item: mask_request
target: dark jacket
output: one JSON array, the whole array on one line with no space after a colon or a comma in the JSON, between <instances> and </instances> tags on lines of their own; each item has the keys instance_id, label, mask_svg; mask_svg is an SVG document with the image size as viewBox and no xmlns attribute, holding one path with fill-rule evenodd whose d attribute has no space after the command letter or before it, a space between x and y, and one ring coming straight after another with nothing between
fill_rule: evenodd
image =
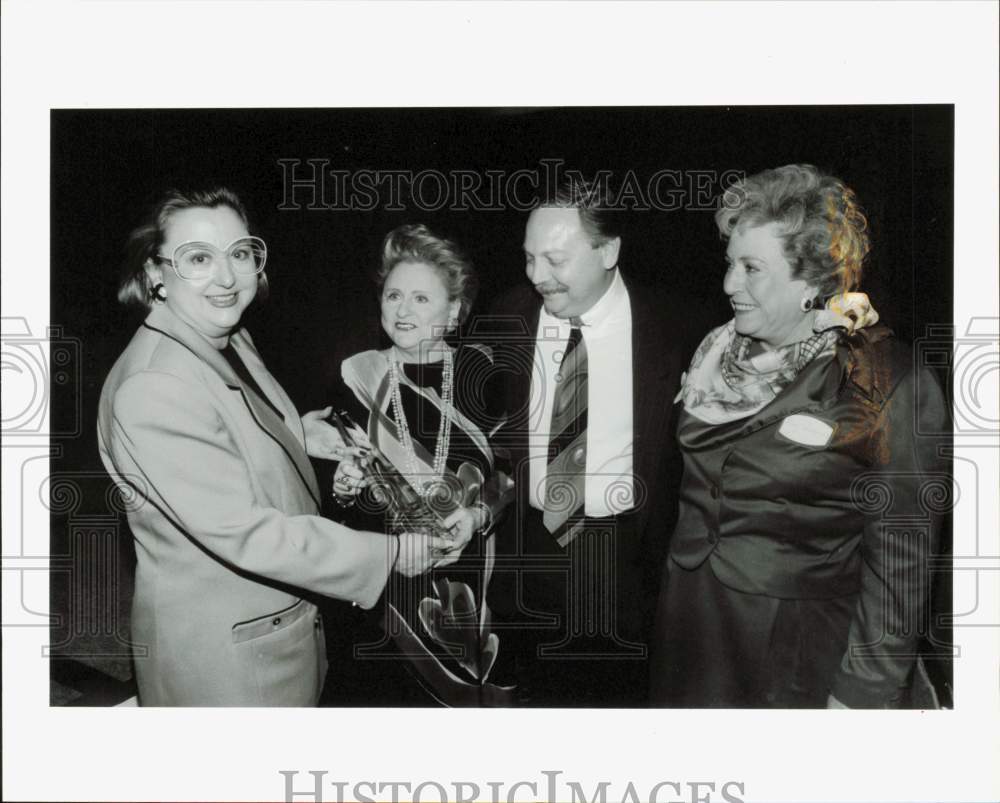
<instances>
[{"instance_id":1,"label":"dark jacket","mask_svg":"<svg viewBox=\"0 0 1000 803\"><path fill-rule=\"evenodd\" d=\"M691 356L695 343L689 333L696 331L678 306L663 296L635 286L626 278L632 317L634 468L638 538L632 552L632 576L644 605L636 614L647 620L641 629L648 629L655 604L659 575L676 517L676 491L680 475L680 460L674 436L675 425L673 400L679 388L681 371ZM517 470L527 462L530 384L541 299L531 286L525 283L504 295L489 313L472 326L471 339L489 344L493 349L500 392L506 401L507 420L493 442L506 452L517 481L513 520L528 509L526 473Z\"/></svg>"},{"instance_id":2,"label":"dark jacket","mask_svg":"<svg viewBox=\"0 0 1000 803\"><path fill-rule=\"evenodd\" d=\"M913 353L880 324L841 340L833 359L821 359L806 367L793 383L759 413L728 425L710 427L684 413L678 434L685 462L679 516L670 555L683 568L694 569L708 559L718 581L737 591L783 599L827 599L859 594L840 670L831 681L832 694L851 707L881 706L896 700L912 666L930 579L929 557L935 552L941 518L949 503L952 487L941 433L949 431L947 406L938 382L928 369L913 371ZM825 444L816 443L810 432L831 432Z\"/></svg>"}]
</instances>

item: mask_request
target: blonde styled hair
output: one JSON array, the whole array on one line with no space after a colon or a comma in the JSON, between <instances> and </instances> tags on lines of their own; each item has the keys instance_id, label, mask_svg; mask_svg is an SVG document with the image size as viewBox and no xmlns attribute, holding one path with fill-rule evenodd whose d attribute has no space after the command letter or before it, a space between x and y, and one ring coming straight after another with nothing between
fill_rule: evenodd
<instances>
[{"instance_id":1,"label":"blonde styled hair","mask_svg":"<svg viewBox=\"0 0 1000 803\"><path fill-rule=\"evenodd\" d=\"M464 323L470 311L478 288L477 278L472 265L455 243L434 233L424 224L405 224L388 233L383 242L381 262L375 274L375 280L380 292L391 270L402 262L413 262L425 264L432 268L441 279L448 293L449 301L460 300L457 324Z\"/></svg>"},{"instance_id":2,"label":"blonde styled hair","mask_svg":"<svg viewBox=\"0 0 1000 803\"><path fill-rule=\"evenodd\" d=\"M780 224L785 254L792 266L792 276L818 288L821 299L857 289L860 283L863 263L870 249L866 218L853 191L838 178L822 173L812 165L795 164L763 171L733 184L723 195L715 217L721 236L727 240L734 230L776 222Z\"/></svg>"}]
</instances>

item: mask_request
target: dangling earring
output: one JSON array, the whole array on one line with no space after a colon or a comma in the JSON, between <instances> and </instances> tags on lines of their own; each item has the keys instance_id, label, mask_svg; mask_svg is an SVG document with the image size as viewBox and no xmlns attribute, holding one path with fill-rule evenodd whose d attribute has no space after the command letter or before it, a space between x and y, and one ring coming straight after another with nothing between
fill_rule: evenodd
<instances>
[{"instance_id":1,"label":"dangling earring","mask_svg":"<svg viewBox=\"0 0 1000 803\"><path fill-rule=\"evenodd\" d=\"M152 301L163 302L166 300L166 296L163 283L157 283L150 289L150 297Z\"/></svg>"},{"instance_id":2,"label":"dangling earring","mask_svg":"<svg viewBox=\"0 0 1000 803\"><path fill-rule=\"evenodd\" d=\"M806 313L813 309L814 303L813 298L803 297L800 303L800 310L804 313Z\"/></svg>"}]
</instances>

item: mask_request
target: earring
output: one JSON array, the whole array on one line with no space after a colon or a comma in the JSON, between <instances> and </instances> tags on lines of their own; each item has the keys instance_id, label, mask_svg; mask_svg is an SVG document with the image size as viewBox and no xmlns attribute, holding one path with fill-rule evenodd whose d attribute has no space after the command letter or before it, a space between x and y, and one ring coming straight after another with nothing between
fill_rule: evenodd
<instances>
[{"instance_id":1,"label":"earring","mask_svg":"<svg viewBox=\"0 0 1000 803\"><path fill-rule=\"evenodd\" d=\"M154 285L150 291L150 298L154 301L163 302L166 300L166 296L163 283L158 283Z\"/></svg>"},{"instance_id":2,"label":"earring","mask_svg":"<svg viewBox=\"0 0 1000 803\"><path fill-rule=\"evenodd\" d=\"M807 313L813 308L814 304L813 299L804 296L800 302L800 308L803 313Z\"/></svg>"}]
</instances>

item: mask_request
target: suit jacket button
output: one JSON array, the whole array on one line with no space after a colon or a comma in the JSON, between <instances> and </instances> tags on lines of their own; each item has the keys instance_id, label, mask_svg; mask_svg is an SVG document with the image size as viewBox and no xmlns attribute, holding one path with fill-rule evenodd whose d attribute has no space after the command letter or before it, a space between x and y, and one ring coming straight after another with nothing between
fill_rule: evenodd
<instances>
[{"instance_id":1,"label":"suit jacket button","mask_svg":"<svg viewBox=\"0 0 1000 803\"><path fill-rule=\"evenodd\" d=\"M714 531L709 531L707 538L708 542L713 545L717 543L719 539L718 534Z\"/></svg>"},{"instance_id":2,"label":"suit jacket button","mask_svg":"<svg viewBox=\"0 0 1000 803\"><path fill-rule=\"evenodd\" d=\"M272 625L276 627L280 625L282 621L280 617L275 617L272 621Z\"/></svg>"},{"instance_id":3,"label":"suit jacket button","mask_svg":"<svg viewBox=\"0 0 1000 803\"><path fill-rule=\"evenodd\" d=\"M322 620L321 616L317 616L315 620L314 621L314 628L318 630L322 627Z\"/></svg>"},{"instance_id":4,"label":"suit jacket button","mask_svg":"<svg viewBox=\"0 0 1000 803\"><path fill-rule=\"evenodd\" d=\"M719 490L716 485L712 485L710 492L713 499L717 499L719 496Z\"/></svg>"}]
</instances>

